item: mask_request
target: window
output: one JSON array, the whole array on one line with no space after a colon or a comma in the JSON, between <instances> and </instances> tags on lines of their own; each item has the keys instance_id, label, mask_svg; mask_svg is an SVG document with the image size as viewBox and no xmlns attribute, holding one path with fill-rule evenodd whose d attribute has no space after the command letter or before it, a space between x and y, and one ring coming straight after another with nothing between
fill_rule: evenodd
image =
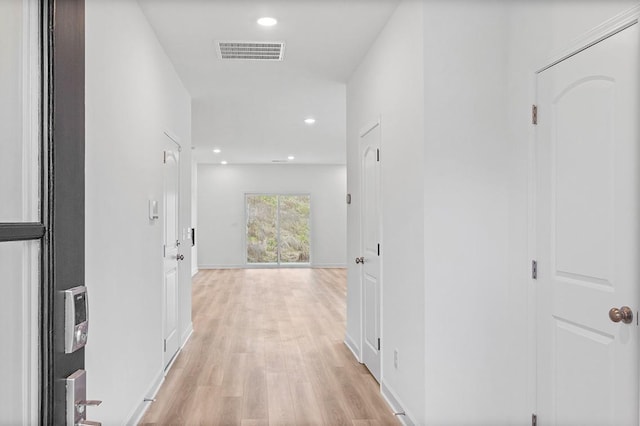
<instances>
[{"instance_id":1,"label":"window","mask_svg":"<svg viewBox=\"0 0 640 426\"><path fill-rule=\"evenodd\" d=\"M274 195L246 194L247 230L246 246L247 250L247 264L306 264L310 262L310 195Z\"/></svg>"}]
</instances>

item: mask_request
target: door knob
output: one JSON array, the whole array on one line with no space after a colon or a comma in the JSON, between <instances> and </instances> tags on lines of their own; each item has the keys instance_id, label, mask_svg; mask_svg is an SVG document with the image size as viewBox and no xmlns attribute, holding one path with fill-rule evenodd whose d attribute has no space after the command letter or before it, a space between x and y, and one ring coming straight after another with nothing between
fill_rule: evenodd
<instances>
[{"instance_id":1,"label":"door knob","mask_svg":"<svg viewBox=\"0 0 640 426\"><path fill-rule=\"evenodd\" d=\"M176 256L176 259L181 261L184 260L184 255L180 254Z\"/></svg>"},{"instance_id":2,"label":"door knob","mask_svg":"<svg viewBox=\"0 0 640 426\"><path fill-rule=\"evenodd\" d=\"M622 306L620 309L616 308L612 308L609 312L609 317L612 321L617 323L622 321L623 323L628 324L632 322L633 318L633 313L631 309L627 306Z\"/></svg>"},{"instance_id":3,"label":"door knob","mask_svg":"<svg viewBox=\"0 0 640 426\"><path fill-rule=\"evenodd\" d=\"M358 264L364 264L364 257L359 257L355 259L355 263Z\"/></svg>"}]
</instances>

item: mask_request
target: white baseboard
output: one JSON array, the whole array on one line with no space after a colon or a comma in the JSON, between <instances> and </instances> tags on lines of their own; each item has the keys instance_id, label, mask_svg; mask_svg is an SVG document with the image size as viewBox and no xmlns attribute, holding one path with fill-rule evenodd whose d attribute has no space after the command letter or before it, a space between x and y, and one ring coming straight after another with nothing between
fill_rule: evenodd
<instances>
[{"instance_id":1,"label":"white baseboard","mask_svg":"<svg viewBox=\"0 0 640 426\"><path fill-rule=\"evenodd\" d=\"M347 267L346 263L326 264L317 264L300 264L278 265L271 264L265 265L257 265L253 264L249 265L245 264L241 265L198 265L198 269L206 270L221 269L249 269L280 268L301 268L324 269L343 269Z\"/></svg>"},{"instance_id":2,"label":"white baseboard","mask_svg":"<svg viewBox=\"0 0 640 426\"><path fill-rule=\"evenodd\" d=\"M352 353L358 362L362 363L361 359L359 354L360 352L358 345L356 344L354 339L347 333L345 337L345 338L344 342L347 347Z\"/></svg>"},{"instance_id":3,"label":"white baseboard","mask_svg":"<svg viewBox=\"0 0 640 426\"><path fill-rule=\"evenodd\" d=\"M383 379L381 382L381 394L393 411L395 413L404 413L404 415L399 415L394 416L405 426L415 426L416 424L412 415L405 409L404 409L397 396L393 390L387 386Z\"/></svg>"},{"instance_id":4,"label":"white baseboard","mask_svg":"<svg viewBox=\"0 0 640 426\"><path fill-rule=\"evenodd\" d=\"M128 418L128 420L124 423L128 426L134 426L138 424L146 412L159 390L164 380L164 371L161 369L153 380L151 385L147 391L139 404Z\"/></svg>"},{"instance_id":5,"label":"white baseboard","mask_svg":"<svg viewBox=\"0 0 640 426\"><path fill-rule=\"evenodd\" d=\"M199 269L196 267L197 268L192 268L191 274L192 278L194 276L198 273Z\"/></svg>"},{"instance_id":6,"label":"white baseboard","mask_svg":"<svg viewBox=\"0 0 640 426\"><path fill-rule=\"evenodd\" d=\"M347 267L346 263L341 263L337 264L312 264L311 268L318 269L343 269L347 268Z\"/></svg>"},{"instance_id":7,"label":"white baseboard","mask_svg":"<svg viewBox=\"0 0 640 426\"><path fill-rule=\"evenodd\" d=\"M244 269L248 267L245 265L214 265L208 264L206 265L198 265L198 269L201 270L205 270L224 269Z\"/></svg>"},{"instance_id":8,"label":"white baseboard","mask_svg":"<svg viewBox=\"0 0 640 426\"><path fill-rule=\"evenodd\" d=\"M142 401L128 418L125 424L128 426L134 426L138 424L155 398L164 380L164 378L173 365L178 356L194 332L192 323L190 323L188 327L182 335L182 343L178 351L166 369L159 372L146 393Z\"/></svg>"},{"instance_id":9,"label":"white baseboard","mask_svg":"<svg viewBox=\"0 0 640 426\"><path fill-rule=\"evenodd\" d=\"M194 331L192 322L190 322L187 328L183 333L181 337L181 347L184 347L192 335Z\"/></svg>"}]
</instances>

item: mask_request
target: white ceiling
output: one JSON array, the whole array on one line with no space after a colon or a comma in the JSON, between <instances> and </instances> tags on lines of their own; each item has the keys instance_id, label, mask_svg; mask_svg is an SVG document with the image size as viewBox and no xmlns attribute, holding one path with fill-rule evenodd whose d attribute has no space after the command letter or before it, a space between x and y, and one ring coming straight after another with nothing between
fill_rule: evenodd
<instances>
[{"instance_id":1,"label":"white ceiling","mask_svg":"<svg viewBox=\"0 0 640 426\"><path fill-rule=\"evenodd\" d=\"M270 163L294 155L296 164L344 164L346 136L346 82L397 6L397 0L138 0L141 6L192 98L193 129L192 142L199 162L218 162L223 159L232 164ZM219 41L282 41L286 43L283 62L228 61L218 60L215 43ZM268 28L259 26L255 21L264 15L278 19L278 25ZM312 115L318 121L312 126L306 125L302 120ZM211 150L216 146L223 152L215 156Z\"/></svg>"}]
</instances>

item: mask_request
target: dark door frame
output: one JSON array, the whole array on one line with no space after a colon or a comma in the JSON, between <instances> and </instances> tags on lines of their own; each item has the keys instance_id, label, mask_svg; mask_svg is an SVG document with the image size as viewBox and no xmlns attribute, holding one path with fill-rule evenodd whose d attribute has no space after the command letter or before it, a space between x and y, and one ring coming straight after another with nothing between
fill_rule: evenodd
<instances>
[{"instance_id":1,"label":"dark door frame","mask_svg":"<svg viewBox=\"0 0 640 426\"><path fill-rule=\"evenodd\" d=\"M41 296L41 343L42 357L41 402L42 424L66 425L66 388L64 379L78 369L84 369L85 354L83 348L71 354L64 354L64 308L62 290L85 284L85 220L85 95L85 23L84 0L42 0L43 12L43 83L46 105L43 126L46 131L43 143L45 169L43 186L46 190L43 199L43 223L46 229L43 243L43 290Z\"/></svg>"}]
</instances>

